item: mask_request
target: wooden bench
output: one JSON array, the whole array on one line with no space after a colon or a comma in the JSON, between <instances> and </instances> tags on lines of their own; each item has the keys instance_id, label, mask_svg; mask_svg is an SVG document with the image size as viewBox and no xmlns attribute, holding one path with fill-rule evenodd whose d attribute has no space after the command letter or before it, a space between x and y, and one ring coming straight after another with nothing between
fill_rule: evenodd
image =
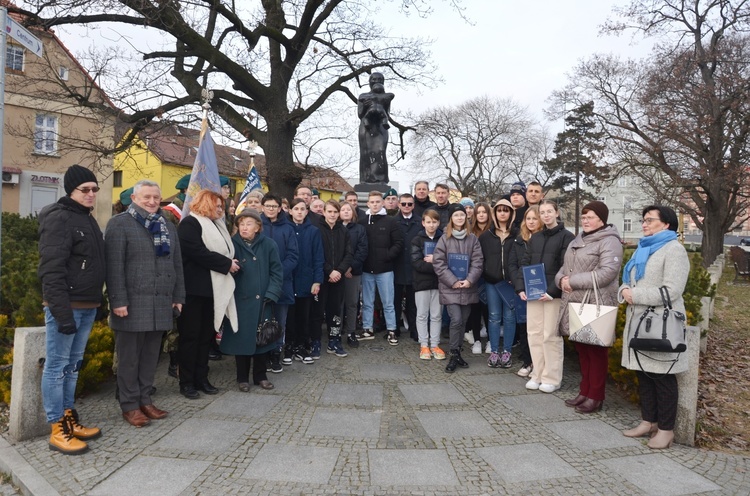
<instances>
[{"instance_id":1,"label":"wooden bench","mask_svg":"<svg viewBox=\"0 0 750 496\"><path fill-rule=\"evenodd\" d=\"M737 246L730 247L730 255L736 272L734 281L735 283L739 280L744 280L750 283L750 253Z\"/></svg>"}]
</instances>

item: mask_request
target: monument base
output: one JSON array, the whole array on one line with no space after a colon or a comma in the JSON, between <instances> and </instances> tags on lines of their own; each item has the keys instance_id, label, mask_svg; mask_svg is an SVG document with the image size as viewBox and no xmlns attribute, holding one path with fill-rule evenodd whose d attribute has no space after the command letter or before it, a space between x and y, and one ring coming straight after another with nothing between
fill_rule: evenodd
<instances>
[{"instance_id":1,"label":"monument base","mask_svg":"<svg viewBox=\"0 0 750 496\"><path fill-rule=\"evenodd\" d=\"M371 191L378 191L384 193L388 191L392 187L388 184L382 183L361 183L354 186L354 191L358 193L368 193Z\"/></svg>"}]
</instances>

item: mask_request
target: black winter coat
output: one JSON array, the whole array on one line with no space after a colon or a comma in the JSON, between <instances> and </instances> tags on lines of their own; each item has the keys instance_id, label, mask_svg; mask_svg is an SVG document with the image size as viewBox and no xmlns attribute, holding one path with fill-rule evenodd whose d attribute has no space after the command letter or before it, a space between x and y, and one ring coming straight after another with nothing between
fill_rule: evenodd
<instances>
[{"instance_id":1,"label":"black winter coat","mask_svg":"<svg viewBox=\"0 0 750 496\"><path fill-rule=\"evenodd\" d=\"M419 219L413 214L409 219L405 219L401 213L398 213L395 218L401 228L404 240L404 249L396 260L394 272L394 283L402 285L412 285L411 247L411 243L415 236L422 230L421 219Z\"/></svg>"},{"instance_id":2,"label":"black winter coat","mask_svg":"<svg viewBox=\"0 0 750 496\"><path fill-rule=\"evenodd\" d=\"M411 263L413 271L413 277L412 286L415 292L419 291L434 290L438 290L438 278L434 270L433 264L424 261L425 254L424 247L425 242L430 241L437 243L443 233L440 229L437 230L433 239L430 239L423 228L414 238L411 243Z\"/></svg>"},{"instance_id":3,"label":"black winter coat","mask_svg":"<svg viewBox=\"0 0 750 496\"><path fill-rule=\"evenodd\" d=\"M415 196L414 200L415 204L414 206L413 215L415 215L421 220L423 214L425 210L436 205L437 204L428 197L423 201L418 200Z\"/></svg>"},{"instance_id":4,"label":"black winter coat","mask_svg":"<svg viewBox=\"0 0 750 496\"><path fill-rule=\"evenodd\" d=\"M521 263L525 255L527 248L527 243L519 233L513 241L510 252L509 259L509 268L512 282L517 293L525 290L523 276L521 268Z\"/></svg>"},{"instance_id":5,"label":"black winter coat","mask_svg":"<svg viewBox=\"0 0 750 496\"><path fill-rule=\"evenodd\" d=\"M105 249L102 231L91 214L91 210L66 196L61 198L57 202L46 207L39 213L39 249L40 259L38 269L38 276L42 283L43 299L59 326L71 324L75 325L72 308L75 302L99 305L102 301L102 291L106 276Z\"/></svg>"},{"instance_id":6,"label":"black winter coat","mask_svg":"<svg viewBox=\"0 0 750 496\"><path fill-rule=\"evenodd\" d=\"M480 235L479 240L482 250L484 258L484 264L483 277L486 282L493 284L503 281L513 283L510 267L510 263L511 253L515 239L516 232L512 227L509 236L502 240L492 228Z\"/></svg>"},{"instance_id":7,"label":"black winter coat","mask_svg":"<svg viewBox=\"0 0 750 496\"><path fill-rule=\"evenodd\" d=\"M349 233L350 246L353 255L352 258L351 268L353 276L361 275L363 270L363 265L368 255L368 244L366 231L364 226L356 222L350 222L345 226Z\"/></svg>"},{"instance_id":8,"label":"black winter coat","mask_svg":"<svg viewBox=\"0 0 750 496\"><path fill-rule=\"evenodd\" d=\"M367 258L363 266L363 272L374 274L386 273L394 270L396 260L403 250L403 234L395 218L384 214L386 209L382 209L378 215L368 215L366 220L363 224L366 230L369 248Z\"/></svg>"},{"instance_id":9,"label":"black winter coat","mask_svg":"<svg viewBox=\"0 0 750 496\"><path fill-rule=\"evenodd\" d=\"M439 228L444 231L450 219L449 208L451 203L448 203L442 206L435 204L428 208L434 210L438 213L440 217L440 221Z\"/></svg>"},{"instance_id":10,"label":"black winter coat","mask_svg":"<svg viewBox=\"0 0 750 496\"><path fill-rule=\"evenodd\" d=\"M522 267L535 264L544 263L547 283L547 294L554 298L562 297L562 292L555 284L555 276L563 264L566 251L569 244L575 238L574 234L566 229L563 224L559 224L550 230L544 227L542 231L533 234L529 240L527 249L521 262ZM520 276L521 289L518 288L518 277L516 281L516 291L524 291L523 278L522 272Z\"/></svg>"},{"instance_id":11,"label":"black winter coat","mask_svg":"<svg viewBox=\"0 0 750 496\"><path fill-rule=\"evenodd\" d=\"M339 222L335 223L332 229L324 220L319 227L321 234L323 244L324 258L324 281L327 281L332 271L337 270L343 278L345 273L351 265L353 256L351 249L348 230Z\"/></svg>"},{"instance_id":12,"label":"black winter coat","mask_svg":"<svg viewBox=\"0 0 750 496\"><path fill-rule=\"evenodd\" d=\"M224 274L228 274L232 265L232 260L224 255L208 250L202 238L202 228L200 222L195 217L189 216L182 220L178 226L178 234L180 242L183 265L184 281L186 294L207 297L213 297L213 288L209 271L213 271Z\"/></svg>"}]
</instances>

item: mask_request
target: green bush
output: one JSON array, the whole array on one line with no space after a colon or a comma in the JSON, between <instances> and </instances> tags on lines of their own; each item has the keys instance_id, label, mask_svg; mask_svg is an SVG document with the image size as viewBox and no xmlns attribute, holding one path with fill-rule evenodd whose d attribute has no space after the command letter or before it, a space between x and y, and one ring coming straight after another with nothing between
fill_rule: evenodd
<instances>
[{"instance_id":1,"label":"green bush","mask_svg":"<svg viewBox=\"0 0 750 496\"><path fill-rule=\"evenodd\" d=\"M699 253L695 253L690 258L691 268L683 295L688 325L694 325L701 321L701 298L705 296L714 297L717 286L710 284L710 275L702 265L702 259ZM621 366L622 346L625 327L627 304L621 304L618 309L616 332L617 338L609 354L609 375L628 396L634 402L638 402L638 381L636 373ZM623 268L632 256L634 250L626 249L623 255ZM622 282L622 268L620 279Z\"/></svg>"}]
</instances>

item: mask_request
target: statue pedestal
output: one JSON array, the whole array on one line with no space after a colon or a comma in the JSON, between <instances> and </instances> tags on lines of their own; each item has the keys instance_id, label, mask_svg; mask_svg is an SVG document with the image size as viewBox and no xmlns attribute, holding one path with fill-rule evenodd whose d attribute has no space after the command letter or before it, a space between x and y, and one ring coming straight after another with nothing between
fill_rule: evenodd
<instances>
[{"instance_id":1,"label":"statue pedestal","mask_svg":"<svg viewBox=\"0 0 750 496\"><path fill-rule=\"evenodd\" d=\"M392 187L388 184L380 183L361 183L354 186L354 191L358 193L363 193L367 194L371 191L378 191L384 193L388 191Z\"/></svg>"}]
</instances>

